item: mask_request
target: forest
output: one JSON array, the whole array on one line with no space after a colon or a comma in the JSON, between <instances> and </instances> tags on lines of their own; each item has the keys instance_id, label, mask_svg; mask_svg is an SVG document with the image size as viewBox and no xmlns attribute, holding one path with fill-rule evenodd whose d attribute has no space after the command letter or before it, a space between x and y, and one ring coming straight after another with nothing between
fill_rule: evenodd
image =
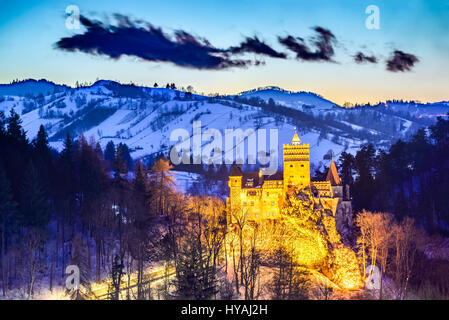
<instances>
[{"instance_id":1,"label":"forest","mask_svg":"<svg viewBox=\"0 0 449 320\"><path fill-rule=\"evenodd\" d=\"M0 176L1 290L3 297L30 298L54 291L64 285L66 265L78 265L81 273L81 286L75 290L66 290L62 293L72 299L93 299L102 295L109 299L251 299L265 298L280 299L324 299L348 297L336 287L322 282L310 292L310 268L306 269L296 245L294 235L306 230L328 247L334 246L325 262L312 267L337 283L345 284L345 273L365 278L365 266L370 263L379 266L381 275L392 280L396 289L395 296L382 295L382 289L374 297L361 290L350 294L350 298L384 298L405 299L410 292L421 298L441 298L449 295L448 262L438 257L431 259L424 253L426 245L449 234L449 203L446 194L449 189L449 121L439 117L435 124L419 131L408 141L397 141L387 150L364 144L355 156L344 152L338 160L339 177L351 188L354 213L354 229L343 243L332 231L332 221L326 220L326 214L320 207L304 210L308 191L297 191L284 208L285 221L274 225L253 224L241 217L231 227L222 197L182 194L175 190L176 176L168 160L162 156L148 161L132 160L127 145L109 142L104 151L94 139L66 135L61 153L50 147L45 129L42 125L35 139L28 141L18 114L12 111L7 117L0 112ZM224 166L212 176L212 168L205 172L210 178L223 179L228 169ZM160 281L153 284L151 270L160 270ZM338 270L346 259L357 268ZM267 269L273 272L272 278L263 278ZM346 286L359 288L359 279ZM106 283L104 291L95 287L100 282ZM353 248L355 256L344 248ZM292 240L285 243L286 235ZM130 289L132 282L136 290Z\"/></svg>"}]
</instances>

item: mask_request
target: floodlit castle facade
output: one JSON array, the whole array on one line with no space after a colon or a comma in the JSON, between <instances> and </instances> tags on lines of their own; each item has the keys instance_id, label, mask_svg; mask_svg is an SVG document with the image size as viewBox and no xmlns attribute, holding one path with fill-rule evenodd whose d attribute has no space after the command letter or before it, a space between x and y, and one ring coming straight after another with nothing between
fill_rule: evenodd
<instances>
[{"instance_id":1,"label":"floodlit castle facade","mask_svg":"<svg viewBox=\"0 0 449 320\"><path fill-rule=\"evenodd\" d=\"M333 157L325 181L311 181L310 172L309 145L301 143L296 131L290 144L283 144L283 171L279 171L272 175L264 175L263 171L257 172L242 172L238 166L232 165L229 178L230 193L226 203L228 214L228 221L233 222L233 213L244 214L248 220L275 219L279 216L286 195L292 187L303 188L310 187L314 193L314 202L322 204L324 208L331 210L336 219L337 229L352 225L352 210L348 187L344 188L338 174Z\"/></svg>"}]
</instances>

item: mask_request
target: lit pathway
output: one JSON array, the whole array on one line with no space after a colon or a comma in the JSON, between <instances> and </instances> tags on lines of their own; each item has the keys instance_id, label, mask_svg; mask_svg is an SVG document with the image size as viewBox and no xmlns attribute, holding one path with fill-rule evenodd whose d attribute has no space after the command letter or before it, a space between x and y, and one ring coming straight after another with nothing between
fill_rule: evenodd
<instances>
[{"instance_id":1,"label":"lit pathway","mask_svg":"<svg viewBox=\"0 0 449 320\"><path fill-rule=\"evenodd\" d=\"M164 280L166 271L165 266L160 266L158 267L151 268L149 273L144 273L144 278L149 280L145 280L141 283L144 285L149 283L156 284L160 283ZM109 299L109 294L108 290L112 281L109 280L101 283L96 283L92 284L93 299L100 300L105 300ZM126 275L123 276L120 288L120 297L125 299L127 294L128 288L132 293L132 289L137 289L137 272L130 275L129 286L128 283L128 276ZM174 277L175 273L175 267L171 266L168 270L168 278Z\"/></svg>"}]
</instances>

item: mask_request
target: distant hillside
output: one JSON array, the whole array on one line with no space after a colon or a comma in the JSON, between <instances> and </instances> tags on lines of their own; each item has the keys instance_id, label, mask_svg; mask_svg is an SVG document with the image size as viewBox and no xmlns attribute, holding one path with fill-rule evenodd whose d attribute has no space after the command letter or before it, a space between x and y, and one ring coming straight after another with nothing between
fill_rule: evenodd
<instances>
[{"instance_id":1,"label":"distant hillside","mask_svg":"<svg viewBox=\"0 0 449 320\"><path fill-rule=\"evenodd\" d=\"M68 89L69 87L62 85L58 85L52 82L43 79L39 80L29 79L26 80L14 82L10 84L0 84L0 97L5 95L12 96L31 96L35 97L42 94L44 96L52 94L56 92L60 92Z\"/></svg>"},{"instance_id":2,"label":"distant hillside","mask_svg":"<svg viewBox=\"0 0 449 320\"><path fill-rule=\"evenodd\" d=\"M247 98L257 97L263 99L266 103L271 99L279 104L296 109L302 110L307 109L312 109L314 108L322 110L327 109L331 109L340 106L314 93L301 91L302 92L297 92L287 91L278 87L270 86L243 92L239 94L240 97Z\"/></svg>"},{"instance_id":3,"label":"distant hillside","mask_svg":"<svg viewBox=\"0 0 449 320\"><path fill-rule=\"evenodd\" d=\"M124 142L129 146L133 157L151 156L161 152L168 154L172 144L169 140L172 131L181 127L191 131L193 121L201 121L204 130L211 128L219 129L223 133L224 129L241 128L264 129L277 128L279 132L279 146L290 141L295 126L297 127L302 141L311 145L311 161L317 166L328 163L332 152L337 156L343 151L354 152L361 144L372 143L379 147L387 147L399 138L406 139L418 129L433 123L438 116L449 112L448 102L426 104L395 101L372 106L361 106L350 109L342 108L332 102L312 93L287 91L271 87L254 90L231 96L209 97L192 94L172 89L143 87L102 80L88 87L70 88L56 85L44 80L29 80L25 82L0 86L2 91L12 93L17 90L15 95L0 96L0 110L7 115L12 108L21 115L24 127L30 140L36 135L40 124L44 124L48 132L52 146L58 149L62 148L62 140L68 131L73 135L83 134L88 138L92 136L104 147L110 139L116 143ZM36 95L50 89L48 94Z\"/></svg>"}]
</instances>

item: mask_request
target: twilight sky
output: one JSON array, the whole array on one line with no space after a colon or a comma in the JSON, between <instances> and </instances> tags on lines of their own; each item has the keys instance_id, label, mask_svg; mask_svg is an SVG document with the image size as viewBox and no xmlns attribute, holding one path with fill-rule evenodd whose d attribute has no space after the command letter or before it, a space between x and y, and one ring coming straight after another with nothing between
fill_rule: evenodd
<instances>
[{"instance_id":1,"label":"twilight sky","mask_svg":"<svg viewBox=\"0 0 449 320\"><path fill-rule=\"evenodd\" d=\"M148 85L176 82L178 87L192 85L196 91L207 93L235 93L261 86L272 85L295 91L312 91L338 103L351 102L375 102L392 98L431 101L449 100L449 0L369 0L317 0L313 1L291 0L229 0L105 1L36 1L3 1L0 5L0 83L7 83L14 79L43 78L59 83L72 85L77 81L94 81L98 78ZM66 28L66 8L69 4L78 6L85 22L78 31ZM364 23L369 15L364 11L368 5L376 5L380 11L380 29L368 29ZM353 57L358 53L362 53L358 62ZM119 14L123 17L117 21L114 14Z\"/></svg>"}]
</instances>

